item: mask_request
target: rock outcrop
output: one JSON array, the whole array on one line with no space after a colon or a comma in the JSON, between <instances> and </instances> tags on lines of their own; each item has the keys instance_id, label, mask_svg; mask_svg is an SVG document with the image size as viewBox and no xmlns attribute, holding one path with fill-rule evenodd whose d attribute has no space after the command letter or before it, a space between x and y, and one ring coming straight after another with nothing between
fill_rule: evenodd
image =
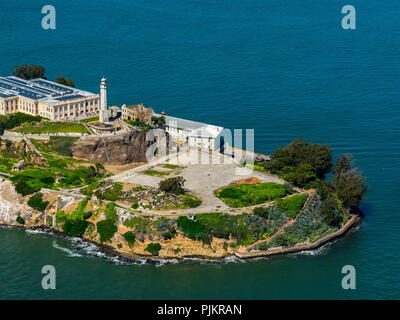
<instances>
[{"instance_id":1,"label":"rock outcrop","mask_svg":"<svg viewBox=\"0 0 400 320\"><path fill-rule=\"evenodd\" d=\"M26 204L23 197L15 191L14 185L11 181L1 178L0 179L0 221L9 224L16 223L16 217L20 216L28 221L32 219L32 217L36 212Z\"/></svg>"},{"instance_id":2,"label":"rock outcrop","mask_svg":"<svg viewBox=\"0 0 400 320\"><path fill-rule=\"evenodd\" d=\"M151 143L147 140L147 132L143 131L135 131L124 134L121 134L113 136L101 137L101 135L82 138L76 142L70 147L74 157L87 160L93 162L99 162L103 164L109 164L120 165L135 162L146 162L146 152Z\"/></svg>"}]
</instances>

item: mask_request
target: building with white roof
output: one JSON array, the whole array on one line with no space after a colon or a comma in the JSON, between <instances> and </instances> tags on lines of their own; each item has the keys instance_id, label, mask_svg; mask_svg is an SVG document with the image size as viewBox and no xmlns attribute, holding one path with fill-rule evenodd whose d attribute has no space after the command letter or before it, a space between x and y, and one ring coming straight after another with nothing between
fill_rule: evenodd
<instances>
[{"instance_id":1,"label":"building with white roof","mask_svg":"<svg viewBox=\"0 0 400 320\"><path fill-rule=\"evenodd\" d=\"M210 150L214 151L220 149L220 144L221 134L224 128L217 126L194 121L173 117L167 115L155 114L158 117L162 116L165 117L165 124L166 130L178 145L188 144L192 148L196 148L204 150Z\"/></svg>"},{"instance_id":2,"label":"building with white roof","mask_svg":"<svg viewBox=\"0 0 400 320\"><path fill-rule=\"evenodd\" d=\"M7 114L20 112L36 116L41 116L54 121L63 121L97 115L99 112L99 95L63 85L43 79L24 80L13 76L7 77L0 77L0 114Z\"/></svg>"}]
</instances>

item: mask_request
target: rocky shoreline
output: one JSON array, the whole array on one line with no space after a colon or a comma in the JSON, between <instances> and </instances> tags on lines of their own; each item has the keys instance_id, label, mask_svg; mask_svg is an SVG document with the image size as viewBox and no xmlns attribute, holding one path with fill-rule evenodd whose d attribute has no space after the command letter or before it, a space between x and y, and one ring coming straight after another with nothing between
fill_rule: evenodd
<instances>
[{"instance_id":1,"label":"rocky shoreline","mask_svg":"<svg viewBox=\"0 0 400 320\"><path fill-rule=\"evenodd\" d=\"M278 248L274 248L264 251L257 251L249 252L246 254L235 252L231 255L227 255L219 258L203 255L197 255L181 257L160 257L135 254L119 251L111 246L85 238L78 238L83 241L94 245L103 253L110 257L116 257L127 263L142 263L157 264L161 261L165 263L189 263L195 261L199 261L209 263L222 263L226 260L232 258L243 260L249 260L259 258L263 258L280 255L290 254L307 251L315 250L329 243L342 237L352 230L355 226L359 224L362 218L361 214L352 214L350 218L342 228L337 231L322 238L310 244L294 246L295 247ZM72 237L58 230L42 226L28 227L21 225L17 225L13 223L5 223L4 221L0 221L0 226L6 226L14 229L25 230L40 231L66 239L71 239Z\"/></svg>"},{"instance_id":2,"label":"rocky shoreline","mask_svg":"<svg viewBox=\"0 0 400 320\"><path fill-rule=\"evenodd\" d=\"M130 229L120 223L118 226L118 232L109 245L99 240L99 236L91 237L87 234L80 237L74 237L81 239L85 242L93 244L101 251L108 256L120 258L129 263L152 263L156 264L162 261L185 262L189 260L193 261L212 262L222 262L227 259L233 258L242 260L294 253L303 251L314 250L344 235L355 226L357 222L361 220L361 214L357 213L352 213L344 225L339 229L311 243L304 243L289 247L274 247L267 250L256 250L248 251L247 247L234 248L229 246L225 249L222 248L225 240L213 237L212 244L208 247L198 241L186 238L182 235L178 236L172 240L182 248L182 252L174 252L174 250L167 250L169 242L162 241L164 249L160 255L153 255L143 249L152 241L146 240L145 243L138 242L138 247L134 250L126 244L120 245L123 241L122 234ZM15 191L13 184L10 180L0 178L0 225L21 229L38 230L46 232L65 238L73 238L65 233L56 225L51 217L50 212L55 216L54 208L40 212L33 209L27 205L27 197L23 197ZM23 217L25 225L17 222L18 217ZM99 218L90 222L95 224Z\"/></svg>"}]
</instances>

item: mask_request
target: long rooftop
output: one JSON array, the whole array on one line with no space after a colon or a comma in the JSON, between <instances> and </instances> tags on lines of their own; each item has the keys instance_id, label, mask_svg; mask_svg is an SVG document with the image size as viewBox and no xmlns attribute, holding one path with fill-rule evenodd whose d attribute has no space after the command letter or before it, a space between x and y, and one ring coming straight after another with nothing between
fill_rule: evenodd
<instances>
[{"instance_id":1,"label":"long rooftop","mask_svg":"<svg viewBox=\"0 0 400 320\"><path fill-rule=\"evenodd\" d=\"M95 94L89 92L59 84L48 80L42 79L25 80L12 76L0 77L0 97L7 98L19 95L35 100L42 100L53 103L73 99L94 95Z\"/></svg>"}]
</instances>

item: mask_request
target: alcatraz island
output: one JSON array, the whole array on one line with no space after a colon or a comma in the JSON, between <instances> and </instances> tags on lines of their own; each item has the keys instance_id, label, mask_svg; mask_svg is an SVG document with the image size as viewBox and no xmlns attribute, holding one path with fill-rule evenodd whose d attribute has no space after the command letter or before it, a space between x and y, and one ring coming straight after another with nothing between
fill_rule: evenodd
<instances>
[{"instance_id":1,"label":"alcatraz island","mask_svg":"<svg viewBox=\"0 0 400 320\"><path fill-rule=\"evenodd\" d=\"M107 82L104 77L100 82L100 94L95 94L75 88L72 80L59 76L54 83L44 77L44 67L24 65L14 68L14 75L0 78L0 224L19 228L38 229L80 238L97 244L106 251L131 259L142 259L146 260L196 258L216 260L231 256L245 259L314 249L343 235L354 226L361 216L359 205L366 192L365 179L354 166L350 155L339 156L333 165L331 147L306 141L300 138L276 150L270 156L235 148L222 139L224 128L217 126L170 116L164 111L159 114L141 104L133 105L111 106L107 105ZM149 141L148 134L152 130L162 134L168 148L163 154L157 147L161 141ZM153 159L149 162L149 149Z\"/></svg>"}]
</instances>

